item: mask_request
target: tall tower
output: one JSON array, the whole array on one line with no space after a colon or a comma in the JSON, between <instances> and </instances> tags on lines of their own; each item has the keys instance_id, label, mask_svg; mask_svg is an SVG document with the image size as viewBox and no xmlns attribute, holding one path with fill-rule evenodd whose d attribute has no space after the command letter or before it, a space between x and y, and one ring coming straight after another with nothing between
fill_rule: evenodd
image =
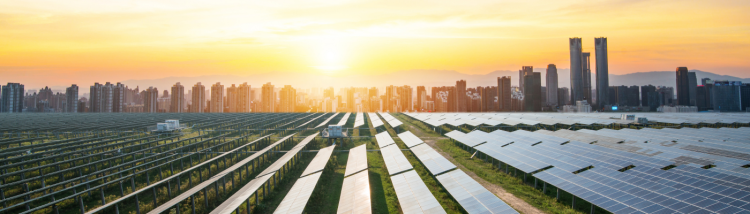
<instances>
[{"instance_id":1,"label":"tall tower","mask_svg":"<svg viewBox=\"0 0 750 214\"><path fill-rule=\"evenodd\" d=\"M149 88L145 90L144 99L144 111L142 112L149 113L153 113L158 112L158 101L159 93L158 89L153 87L149 87Z\"/></svg>"},{"instance_id":2,"label":"tall tower","mask_svg":"<svg viewBox=\"0 0 750 214\"><path fill-rule=\"evenodd\" d=\"M170 107L170 112L177 113L182 113L184 110L185 103L184 96L184 86L181 85L178 81L176 84L172 86L171 90Z\"/></svg>"},{"instance_id":3,"label":"tall tower","mask_svg":"<svg viewBox=\"0 0 750 214\"><path fill-rule=\"evenodd\" d=\"M24 85L19 83L8 83L7 85L3 86L1 91L2 95L0 108L0 112L15 113L21 113L23 109L24 93Z\"/></svg>"},{"instance_id":4,"label":"tall tower","mask_svg":"<svg viewBox=\"0 0 750 214\"><path fill-rule=\"evenodd\" d=\"M467 112L467 104L466 85L466 81L464 80L458 80L460 81L456 81L456 88L457 94L456 105L456 110L459 112Z\"/></svg>"},{"instance_id":5,"label":"tall tower","mask_svg":"<svg viewBox=\"0 0 750 214\"><path fill-rule=\"evenodd\" d=\"M609 104L609 95L608 90L609 86L608 71L608 64L607 41L607 37L600 37L595 39L595 50L596 68L596 72L595 79L596 77L597 101L596 106L600 109Z\"/></svg>"},{"instance_id":6,"label":"tall tower","mask_svg":"<svg viewBox=\"0 0 750 214\"><path fill-rule=\"evenodd\" d=\"M522 91L524 91L525 85L525 79L524 77L533 73L533 66L522 66L522 68L523 69L519 70L519 89Z\"/></svg>"},{"instance_id":7,"label":"tall tower","mask_svg":"<svg viewBox=\"0 0 750 214\"><path fill-rule=\"evenodd\" d=\"M571 89L570 87L571 95L571 102L575 104L575 101L584 100L584 72L582 64L582 47L581 38L577 37L569 38L570 56L570 79Z\"/></svg>"},{"instance_id":8,"label":"tall tower","mask_svg":"<svg viewBox=\"0 0 750 214\"><path fill-rule=\"evenodd\" d=\"M279 112L294 112L295 107L296 103L296 90L290 85L285 85L280 91L279 95L280 99Z\"/></svg>"},{"instance_id":9,"label":"tall tower","mask_svg":"<svg viewBox=\"0 0 750 214\"><path fill-rule=\"evenodd\" d=\"M686 106L690 105L690 101L689 84L688 70L687 67L678 67L676 70L676 81L677 105L681 105Z\"/></svg>"},{"instance_id":10,"label":"tall tower","mask_svg":"<svg viewBox=\"0 0 750 214\"><path fill-rule=\"evenodd\" d=\"M224 86L220 84L220 82L215 83L217 84L212 85L211 90L211 96L210 100L211 100L209 108L210 108L210 112L215 113L223 113L224 111Z\"/></svg>"},{"instance_id":11,"label":"tall tower","mask_svg":"<svg viewBox=\"0 0 750 214\"><path fill-rule=\"evenodd\" d=\"M497 88L498 92L497 92L499 111L511 111L512 98L511 83L511 77L509 76L504 76L502 77L498 77L497 80L498 84Z\"/></svg>"},{"instance_id":12,"label":"tall tower","mask_svg":"<svg viewBox=\"0 0 750 214\"><path fill-rule=\"evenodd\" d=\"M231 86L226 88L225 105L228 106L228 110L225 111L227 112L238 112L237 109L237 90L238 90L237 86L234 85L236 84L232 84Z\"/></svg>"},{"instance_id":13,"label":"tall tower","mask_svg":"<svg viewBox=\"0 0 750 214\"><path fill-rule=\"evenodd\" d=\"M588 52L583 52L582 55L582 69L583 75L582 73L583 79L583 94L584 98L589 104L592 103L592 95L591 97L592 90L591 79L590 58L590 53Z\"/></svg>"},{"instance_id":14,"label":"tall tower","mask_svg":"<svg viewBox=\"0 0 750 214\"><path fill-rule=\"evenodd\" d=\"M556 67L557 66L553 64L549 64L546 71L546 87L547 97L546 102L545 104L549 106L557 106L558 102L558 98L557 94L558 88L558 75Z\"/></svg>"},{"instance_id":15,"label":"tall tower","mask_svg":"<svg viewBox=\"0 0 750 214\"><path fill-rule=\"evenodd\" d=\"M79 87L75 84L74 84L70 87L66 88L66 101L67 105L65 111L63 112L72 113L76 113L78 108L78 93Z\"/></svg>"},{"instance_id":16,"label":"tall tower","mask_svg":"<svg viewBox=\"0 0 750 214\"><path fill-rule=\"evenodd\" d=\"M274 86L269 82L262 86L262 99L261 101L263 112L275 112L275 101Z\"/></svg>"},{"instance_id":17,"label":"tall tower","mask_svg":"<svg viewBox=\"0 0 750 214\"><path fill-rule=\"evenodd\" d=\"M415 107L416 109L416 111L421 111L425 108L426 98L426 90L425 86L417 86L417 90L416 88L417 94L417 103Z\"/></svg>"},{"instance_id":18,"label":"tall tower","mask_svg":"<svg viewBox=\"0 0 750 214\"><path fill-rule=\"evenodd\" d=\"M532 72L524 75L524 110L527 111L537 112L541 111L541 74L538 72Z\"/></svg>"},{"instance_id":19,"label":"tall tower","mask_svg":"<svg viewBox=\"0 0 750 214\"><path fill-rule=\"evenodd\" d=\"M697 96L697 80L696 73L694 72L688 72L688 82L689 102L689 106L696 106Z\"/></svg>"},{"instance_id":20,"label":"tall tower","mask_svg":"<svg viewBox=\"0 0 750 214\"><path fill-rule=\"evenodd\" d=\"M237 112L251 112L251 97L252 91L250 85L248 85L246 81L245 83L241 84L237 89L237 101L236 106Z\"/></svg>"},{"instance_id":21,"label":"tall tower","mask_svg":"<svg viewBox=\"0 0 750 214\"><path fill-rule=\"evenodd\" d=\"M119 82L113 86L112 91L112 112L125 112L125 100L126 86Z\"/></svg>"},{"instance_id":22,"label":"tall tower","mask_svg":"<svg viewBox=\"0 0 750 214\"><path fill-rule=\"evenodd\" d=\"M201 85L200 81L197 84L193 86L192 91L192 97L191 112L198 113L203 113L206 106L205 86Z\"/></svg>"}]
</instances>

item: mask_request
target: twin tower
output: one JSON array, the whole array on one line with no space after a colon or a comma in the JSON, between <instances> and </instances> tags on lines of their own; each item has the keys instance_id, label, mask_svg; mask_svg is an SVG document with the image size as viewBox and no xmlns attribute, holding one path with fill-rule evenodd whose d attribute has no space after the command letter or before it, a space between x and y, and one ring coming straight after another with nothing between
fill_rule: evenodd
<instances>
[{"instance_id":1,"label":"twin tower","mask_svg":"<svg viewBox=\"0 0 750 214\"><path fill-rule=\"evenodd\" d=\"M582 52L582 39L578 37L569 38L570 46L570 62L571 102L574 103L577 101L585 100L589 103L592 103L591 71L590 64L590 52ZM607 90L609 86L608 75L607 37L604 37L595 38L595 48L596 70L595 76L596 82L596 88L598 92L604 89L603 93L596 93L597 99L597 106L601 107L607 105L609 100Z\"/></svg>"}]
</instances>

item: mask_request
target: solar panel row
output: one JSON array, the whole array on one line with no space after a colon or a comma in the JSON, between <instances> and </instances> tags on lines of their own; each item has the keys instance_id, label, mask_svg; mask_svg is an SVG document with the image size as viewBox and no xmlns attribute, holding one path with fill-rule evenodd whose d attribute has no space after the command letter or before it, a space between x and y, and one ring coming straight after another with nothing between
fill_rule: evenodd
<instances>
[{"instance_id":1,"label":"solar panel row","mask_svg":"<svg viewBox=\"0 0 750 214\"><path fill-rule=\"evenodd\" d=\"M395 191L402 211L406 214L417 213L446 213L440 204L435 198L415 170L412 170L404 173L392 176L391 179Z\"/></svg>"},{"instance_id":2,"label":"solar panel row","mask_svg":"<svg viewBox=\"0 0 750 214\"><path fill-rule=\"evenodd\" d=\"M468 213L518 213L518 212L483 187L462 171L459 169L435 177Z\"/></svg>"}]
</instances>

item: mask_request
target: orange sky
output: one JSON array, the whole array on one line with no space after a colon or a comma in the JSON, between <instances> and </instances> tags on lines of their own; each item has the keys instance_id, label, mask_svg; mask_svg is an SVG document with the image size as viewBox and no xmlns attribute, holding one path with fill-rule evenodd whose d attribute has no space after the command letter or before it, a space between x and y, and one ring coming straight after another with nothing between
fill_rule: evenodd
<instances>
[{"instance_id":1,"label":"orange sky","mask_svg":"<svg viewBox=\"0 0 750 214\"><path fill-rule=\"evenodd\" d=\"M667 0L647 1L631 0L609 1L596 0L564 1L470 1L432 0L402 1L388 0L346 1L198 1L176 0L102 1L0 0L0 82L20 82L49 85L90 84L95 81L101 82L134 79L153 79L172 76L196 76L216 74L248 75L269 72L314 72L323 75L344 75L352 73L376 74L416 69L455 70L462 73L479 74L499 70L517 70L524 65L543 67L553 62L560 68L569 68L568 37L583 37L584 51L593 51L593 37L608 36L610 73L615 74L649 71L670 71L679 66L747 78L750 72L750 0Z\"/></svg>"}]
</instances>

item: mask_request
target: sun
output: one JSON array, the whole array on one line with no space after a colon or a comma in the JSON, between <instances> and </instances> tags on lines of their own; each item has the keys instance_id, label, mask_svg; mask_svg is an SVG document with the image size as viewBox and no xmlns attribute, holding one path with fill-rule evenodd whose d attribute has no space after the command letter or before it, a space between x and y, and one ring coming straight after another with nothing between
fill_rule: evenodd
<instances>
[{"instance_id":1,"label":"sun","mask_svg":"<svg viewBox=\"0 0 750 214\"><path fill-rule=\"evenodd\" d=\"M344 45L340 37L332 36L321 36L313 40L314 44L313 51L313 59L314 63L311 67L326 73L334 73L340 71L345 70L349 67L345 64L346 60L346 53Z\"/></svg>"}]
</instances>

